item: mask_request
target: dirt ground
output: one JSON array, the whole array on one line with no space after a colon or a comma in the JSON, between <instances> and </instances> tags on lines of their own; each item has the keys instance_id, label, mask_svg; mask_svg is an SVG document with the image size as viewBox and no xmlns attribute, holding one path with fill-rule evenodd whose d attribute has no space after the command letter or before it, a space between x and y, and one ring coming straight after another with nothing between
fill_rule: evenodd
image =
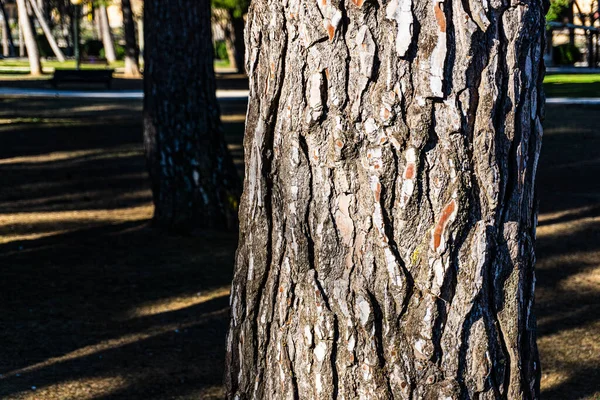
<instances>
[{"instance_id":1,"label":"dirt ground","mask_svg":"<svg viewBox=\"0 0 600 400\"><path fill-rule=\"evenodd\" d=\"M152 210L141 145L141 103L125 101L42 100L0 99L0 379L0 399L221 399L226 327L228 322L228 296L236 239L235 235L210 232L198 237L172 237L159 234L149 227ZM544 148L539 171L540 203L537 305L544 399L596 399L600 398L600 132L600 108L548 107ZM241 172L244 102L223 104L226 136Z\"/></svg>"}]
</instances>

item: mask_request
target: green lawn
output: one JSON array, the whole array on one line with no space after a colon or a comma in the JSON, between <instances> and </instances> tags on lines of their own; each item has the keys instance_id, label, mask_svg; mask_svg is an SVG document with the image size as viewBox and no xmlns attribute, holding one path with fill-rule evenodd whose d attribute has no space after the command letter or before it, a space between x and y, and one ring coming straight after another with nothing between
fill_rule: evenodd
<instances>
[{"instance_id":1,"label":"green lawn","mask_svg":"<svg viewBox=\"0 0 600 400\"><path fill-rule=\"evenodd\" d=\"M545 78L544 87L547 97L600 97L600 74L557 74L555 75L549 75ZM0 60L0 79L11 79L11 77L28 75L28 71L23 69L29 66L28 61L13 60L9 59L7 60ZM72 59L63 63L55 61L43 61L42 64L48 73L48 69L70 69L75 68L75 63ZM97 64L83 64L82 69L91 69L106 68L106 66ZM215 67L219 68L228 67L229 63L225 60L215 60ZM109 66L112 68L119 68L124 66L124 61L118 61ZM15 67L21 67L17 70L13 69Z\"/></svg>"},{"instance_id":2,"label":"green lawn","mask_svg":"<svg viewBox=\"0 0 600 400\"><path fill-rule=\"evenodd\" d=\"M42 61L42 67L45 68L64 69L68 69L75 68L75 60L69 60L62 63L57 61ZM8 59L6 60L0 60L0 69L5 69L7 70L12 67L29 67L28 61L25 61ZM101 64L90 64L86 63L81 66L87 69L106 68L106 66ZM109 66L113 68L117 68L124 67L124 61L116 61Z\"/></svg>"},{"instance_id":3,"label":"green lawn","mask_svg":"<svg viewBox=\"0 0 600 400\"><path fill-rule=\"evenodd\" d=\"M600 74L558 74L556 75L548 75L544 82L544 86L547 97L600 97Z\"/></svg>"}]
</instances>

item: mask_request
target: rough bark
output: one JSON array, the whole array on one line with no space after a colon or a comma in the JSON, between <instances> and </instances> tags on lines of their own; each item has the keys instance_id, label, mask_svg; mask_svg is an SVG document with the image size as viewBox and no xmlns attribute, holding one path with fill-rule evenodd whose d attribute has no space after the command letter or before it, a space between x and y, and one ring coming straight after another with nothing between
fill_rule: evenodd
<instances>
[{"instance_id":1,"label":"rough bark","mask_svg":"<svg viewBox=\"0 0 600 400\"><path fill-rule=\"evenodd\" d=\"M533 312L536 206L534 180L542 138L544 0L506 1L355 0L351 1L254 0L248 13L246 35L250 96L245 138L245 185L240 207L240 237L231 296L231 322L227 345L227 397L239 399L532 399L539 398L540 368L536 345L536 324Z\"/></svg>"},{"instance_id":2,"label":"rough bark","mask_svg":"<svg viewBox=\"0 0 600 400\"><path fill-rule=\"evenodd\" d=\"M136 77L140 76L139 63L139 48L137 44L136 38L135 25L133 13L130 0L122 0L121 4L123 17L125 44L125 67L124 72L126 76L132 77Z\"/></svg>"},{"instance_id":3,"label":"rough bark","mask_svg":"<svg viewBox=\"0 0 600 400\"><path fill-rule=\"evenodd\" d=\"M30 66L30 75L42 75L42 70L39 53L34 31L27 10L26 0L16 0L18 12L19 24L21 28L23 41L26 48Z\"/></svg>"},{"instance_id":4,"label":"rough bark","mask_svg":"<svg viewBox=\"0 0 600 400\"><path fill-rule=\"evenodd\" d=\"M2 14L2 28L3 44L2 42L3 50L3 56L16 56L16 51L10 28L9 22L8 15L4 6L4 0L0 0L0 11Z\"/></svg>"},{"instance_id":5,"label":"rough bark","mask_svg":"<svg viewBox=\"0 0 600 400\"><path fill-rule=\"evenodd\" d=\"M145 0L145 66L144 81L145 91L144 116L145 142L155 204L155 223L169 230L184 231L206 228L224 229L233 227L237 222L237 205L239 193L239 180L224 140L220 122L220 114L215 92L216 86L213 63L214 59L210 23L210 5L208 1L182 0L175 2L165 2L161 0Z\"/></svg>"},{"instance_id":6,"label":"rough bark","mask_svg":"<svg viewBox=\"0 0 600 400\"><path fill-rule=\"evenodd\" d=\"M45 18L43 11L36 2L38 0L29 0L30 5L39 23L52 50L56 57L59 62L64 62L65 60L64 55L58 45Z\"/></svg>"},{"instance_id":7,"label":"rough bark","mask_svg":"<svg viewBox=\"0 0 600 400\"><path fill-rule=\"evenodd\" d=\"M105 50L105 56L108 62L111 63L115 62L117 58L116 55L113 35L111 31L107 10L105 5L101 5L98 10L98 12L100 19L100 27L102 38L103 46Z\"/></svg>"}]
</instances>

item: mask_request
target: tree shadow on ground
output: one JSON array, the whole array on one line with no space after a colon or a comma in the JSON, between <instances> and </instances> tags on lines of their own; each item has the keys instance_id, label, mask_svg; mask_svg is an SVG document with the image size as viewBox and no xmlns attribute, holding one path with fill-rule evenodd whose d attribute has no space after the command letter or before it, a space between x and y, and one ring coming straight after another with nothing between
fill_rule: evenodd
<instances>
[{"instance_id":1,"label":"tree shadow on ground","mask_svg":"<svg viewBox=\"0 0 600 400\"><path fill-rule=\"evenodd\" d=\"M141 104L137 102L97 103L93 101L49 100L37 101L14 100L9 108L0 108L0 137L5 144L0 150L0 173L4 184L0 189L0 302L0 398L81 398L85 393L116 398L165 398L166 393L205 393L220 389L225 350L225 332L228 321L228 293L237 238L235 233L206 232L194 237L165 236L151 228L152 209L142 149ZM235 118L223 128L240 158L244 123ZM245 102L232 102L224 107L226 112L244 115Z\"/></svg>"},{"instance_id":2,"label":"tree shadow on ground","mask_svg":"<svg viewBox=\"0 0 600 400\"><path fill-rule=\"evenodd\" d=\"M0 189L0 302L0 397L13 399L66 398L145 399L221 398L228 310L227 290L231 279L236 235L211 232L195 237L165 236L149 227L152 210L141 148L140 102L129 102L13 101L9 110L0 107L0 119L26 119L0 125L0 139L8 145L0 147L0 174L5 184ZM577 109L548 107L547 132L539 168L541 215L537 249L538 267L537 311L544 383L542 396L546 399L582 398L598 393L600 327L599 228L600 192L595 161L600 147L600 109ZM236 118L225 118L224 131L241 171L244 101L221 104L225 114ZM31 121L27 118L47 118L42 121Z\"/></svg>"},{"instance_id":3,"label":"tree shadow on ground","mask_svg":"<svg viewBox=\"0 0 600 400\"><path fill-rule=\"evenodd\" d=\"M600 107L547 106L547 115L543 147L539 165L537 181L540 201L540 216L536 249L537 261L537 273L536 308L538 320L538 334L543 377L542 388L542 399L589 398L600 395L600 184L597 178L600 173Z\"/></svg>"}]
</instances>

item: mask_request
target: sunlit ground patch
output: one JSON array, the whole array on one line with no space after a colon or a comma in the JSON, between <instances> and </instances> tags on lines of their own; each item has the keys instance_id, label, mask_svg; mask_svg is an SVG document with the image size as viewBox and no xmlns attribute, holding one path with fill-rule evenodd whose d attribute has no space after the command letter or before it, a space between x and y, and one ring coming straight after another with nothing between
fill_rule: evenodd
<instances>
[{"instance_id":1,"label":"sunlit ground patch","mask_svg":"<svg viewBox=\"0 0 600 400\"><path fill-rule=\"evenodd\" d=\"M55 212L38 212L26 213L0 214L0 244L4 244L22 240L31 240L77 230L83 225L90 226L124 222L149 220L152 216L153 208L151 204L134 207L113 209L87 210L82 210ZM44 226L44 230L34 228L37 226ZM25 227L29 232L25 232L19 227Z\"/></svg>"},{"instance_id":2,"label":"sunlit ground patch","mask_svg":"<svg viewBox=\"0 0 600 400\"><path fill-rule=\"evenodd\" d=\"M168 298L142 304L126 312L123 319L129 319L157 315L163 313L179 310L210 301L222 297L229 296L230 292L230 286L228 285L217 289L200 292L193 294Z\"/></svg>"}]
</instances>

